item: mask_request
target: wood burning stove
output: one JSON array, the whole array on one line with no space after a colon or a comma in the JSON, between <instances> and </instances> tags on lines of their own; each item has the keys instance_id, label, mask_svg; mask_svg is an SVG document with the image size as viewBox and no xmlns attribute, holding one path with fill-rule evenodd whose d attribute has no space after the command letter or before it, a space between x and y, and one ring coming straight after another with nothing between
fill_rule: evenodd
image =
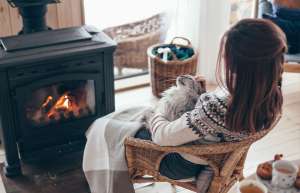
<instances>
[{"instance_id":1,"label":"wood burning stove","mask_svg":"<svg viewBox=\"0 0 300 193\"><path fill-rule=\"evenodd\" d=\"M113 53L116 46L114 42L103 33L89 27L77 27L50 31L52 30L1 38L0 57L0 115L2 139L6 155L5 172L7 176L14 176L21 173L20 159L27 161L57 156L76 151L82 151L85 144L85 132L95 119L114 111Z\"/></svg>"}]
</instances>

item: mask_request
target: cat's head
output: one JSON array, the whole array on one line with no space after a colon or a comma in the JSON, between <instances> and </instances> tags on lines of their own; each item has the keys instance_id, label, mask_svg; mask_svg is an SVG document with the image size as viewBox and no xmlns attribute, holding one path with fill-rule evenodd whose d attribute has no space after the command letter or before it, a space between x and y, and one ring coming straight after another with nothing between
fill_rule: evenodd
<instances>
[{"instance_id":1,"label":"cat's head","mask_svg":"<svg viewBox=\"0 0 300 193\"><path fill-rule=\"evenodd\" d=\"M188 75L180 75L182 76L178 76L176 80L176 86L180 89L181 89L185 90L189 92L193 92L197 94L201 94L203 91L203 87L202 89L200 83L196 80L194 76Z\"/></svg>"},{"instance_id":2,"label":"cat's head","mask_svg":"<svg viewBox=\"0 0 300 193\"><path fill-rule=\"evenodd\" d=\"M172 121L178 118L184 113L193 109L194 109L196 103L198 99L199 95L203 93L203 89L198 81L193 76L189 75L182 75L177 77L176 82L176 86L173 86L168 89L162 93L162 97L159 102L156 112L158 112L162 114L170 121Z\"/></svg>"}]
</instances>

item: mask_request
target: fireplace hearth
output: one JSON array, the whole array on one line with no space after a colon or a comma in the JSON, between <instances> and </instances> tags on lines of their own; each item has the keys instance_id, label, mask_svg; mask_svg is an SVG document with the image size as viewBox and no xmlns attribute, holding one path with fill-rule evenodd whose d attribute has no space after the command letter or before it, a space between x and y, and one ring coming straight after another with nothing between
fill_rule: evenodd
<instances>
[{"instance_id":1,"label":"fireplace hearth","mask_svg":"<svg viewBox=\"0 0 300 193\"><path fill-rule=\"evenodd\" d=\"M5 172L7 176L15 176L21 174L20 160L27 162L37 160L47 160L74 152L82 151L85 144L85 133L89 126L95 119L114 111L113 53L116 45L107 35L90 27L75 27L71 28L46 31L1 38L0 57L0 129L2 133L2 142L6 153Z\"/></svg>"}]
</instances>

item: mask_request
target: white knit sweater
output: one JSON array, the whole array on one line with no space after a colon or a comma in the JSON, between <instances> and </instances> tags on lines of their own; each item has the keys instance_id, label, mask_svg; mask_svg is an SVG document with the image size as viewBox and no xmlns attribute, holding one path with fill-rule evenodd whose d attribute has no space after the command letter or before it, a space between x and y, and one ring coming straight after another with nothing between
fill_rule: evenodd
<instances>
[{"instance_id":1,"label":"white knit sweater","mask_svg":"<svg viewBox=\"0 0 300 193\"><path fill-rule=\"evenodd\" d=\"M150 121L153 142L162 146L176 146L191 143L214 143L224 141L239 141L247 137L248 133L239 133L228 130L225 125L225 116L227 109L229 94L221 89L217 89L216 91L205 93L200 96L194 110L183 114L179 119L170 122L161 114L156 114ZM182 156L186 159L195 163L206 164L206 163L193 156L183 154Z\"/></svg>"}]
</instances>

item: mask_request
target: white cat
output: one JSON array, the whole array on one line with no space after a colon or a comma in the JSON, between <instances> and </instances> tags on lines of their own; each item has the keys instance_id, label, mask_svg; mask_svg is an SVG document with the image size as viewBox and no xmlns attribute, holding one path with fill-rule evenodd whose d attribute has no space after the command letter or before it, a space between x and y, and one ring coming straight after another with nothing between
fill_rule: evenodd
<instances>
[{"instance_id":1,"label":"white cat","mask_svg":"<svg viewBox=\"0 0 300 193\"><path fill-rule=\"evenodd\" d=\"M162 93L162 97L159 101L155 108L151 110L145 114L144 120L146 124L146 128L151 128L149 123L154 114L159 113L163 115L168 121L172 121L177 119L184 113L194 109L195 105L197 102L198 98L201 94L205 92L205 87L198 82L193 76L187 75L177 76L176 82L176 86L173 86L167 90Z\"/></svg>"}]
</instances>

